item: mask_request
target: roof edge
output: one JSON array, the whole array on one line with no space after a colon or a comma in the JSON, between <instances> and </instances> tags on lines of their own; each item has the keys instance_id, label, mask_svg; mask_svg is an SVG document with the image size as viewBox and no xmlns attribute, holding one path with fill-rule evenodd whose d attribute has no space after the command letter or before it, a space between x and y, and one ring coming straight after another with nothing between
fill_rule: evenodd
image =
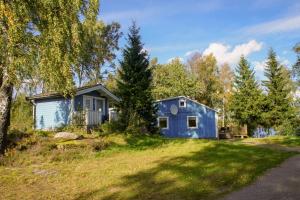
<instances>
[{"instance_id":1,"label":"roof edge","mask_svg":"<svg viewBox=\"0 0 300 200\"><path fill-rule=\"evenodd\" d=\"M163 99L157 100L155 101L158 102L170 100L176 99L183 98L187 99L193 102L203 106L214 111L218 113L219 112L215 109L208 106L197 101L185 96L178 96L174 97L171 97Z\"/></svg>"}]
</instances>

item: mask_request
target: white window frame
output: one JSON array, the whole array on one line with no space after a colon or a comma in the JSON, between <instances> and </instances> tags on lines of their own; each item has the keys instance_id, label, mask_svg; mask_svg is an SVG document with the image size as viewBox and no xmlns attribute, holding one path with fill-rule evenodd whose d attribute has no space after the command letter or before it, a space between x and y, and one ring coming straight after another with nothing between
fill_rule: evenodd
<instances>
[{"instance_id":1,"label":"white window frame","mask_svg":"<svg viewBox=\"0 0 300 200\"><path fill-rule=\"evenodd\" d=\"M186 106L186 99L179 99L178 103L179 101L179 107L181 108L185 108ZM181 102L184 102L184 105L182 106L181 107Z\"/></svg>"},{"instance_id":2,"label":"white window frame","mask_svg":"<svg viewBox=\"0 0 300 200\"><path fill-rule=\"evenodd\" d=\"M198 116L187 116L187 127L190 129L197 129L198 127ZM196 118L196 127L190 127L189 124L189 118Z\"/></svg>"},{"instance_id":3,"label":"white window frame","mask_svg":"<svg viewBox=\"0 0 300 200\"><path fill-rule=\"evenodd\" d=\"M158 117L157 120L157 125L159 129L160 127L160 119L167 119L167 127L165 128L160 128L165 130L169 129L169 117Z\"/></svg>"},{"instance_id":4,"label":"white window frame","mask_svg":"<svg viewBox=\"0 0 300 200\"><path fill-rule=\"evenodd\" d=\"M83 95L83 108L85 111L86 107L86 100L89 99L91 100L91 109L89 109L89 110L93 111L93 100L92 96Z\"/></svg>"},{"instance_id":5,"label":"white window frame","mask_svg":"<svg viewBox=\"0 0 300 200\"><path fill-rule=\"evenodd\" d=\"M85 101L86 99L90 99L91 101L91 107L92 107L91 111L95 110L94 109L94 99L102 100L103 102L102 110L101 110L104 116L106 114L105 111L106 113L105 108L105 99L100 97L96 97L87 95L83 95L83 108L85 109L86 106L85 103L86 105ZM96 107L96 100L95 102L95 109Z\"/></svg>"},{"instance_id":6,"label":"white window frame","mask_svg":"<svg viewBox=\"0 0 300 200\"><path fill-rule=\"evenodd\" d=\"M105 111L106 113L105 106L105 99L100 97L92 97L96 100L96 99L101 100L103 101L102 109L101 112L105 115L106 114ZM95 101L95 109L96 107L96 103L97 101Z\"/></svg>"}]
</instances>

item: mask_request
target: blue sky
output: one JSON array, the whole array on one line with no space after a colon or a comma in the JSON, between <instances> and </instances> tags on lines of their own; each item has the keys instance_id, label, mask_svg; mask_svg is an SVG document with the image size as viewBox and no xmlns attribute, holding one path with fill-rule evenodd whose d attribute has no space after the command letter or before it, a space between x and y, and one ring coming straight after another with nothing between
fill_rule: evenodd
<instances>
[{"instance_id":1,"label":"blue sky","mask_svg":"<svg viewBox=\"0 0 300 200\"><path fill-rule=\"evenodd\" d=\"M192 53L197 51L204 54L213 53L217 58L219 64L227 62L234 68L241 54L245 54L254 68L259 79L263 78L264 61L266 58L269 48L272 46L277 53L280 61L290 67L295 61L296 57L292 50L293 46L300 41L300 0L205 0L125 0L101 0L100 11L100 18L107 22L118 21L121 25L125 36L132 20L136 20L141 29L142 40L151 57L157 57L160 63L165 63L175 57L179 57L185 61ZM125 41L124 36L120 44L123 48Z\"/></svg>"}]
</instances>

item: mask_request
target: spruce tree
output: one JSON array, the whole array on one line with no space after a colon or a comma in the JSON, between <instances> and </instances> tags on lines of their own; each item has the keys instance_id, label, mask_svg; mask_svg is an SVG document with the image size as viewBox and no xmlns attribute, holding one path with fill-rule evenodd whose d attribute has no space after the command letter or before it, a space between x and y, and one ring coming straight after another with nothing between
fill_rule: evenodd
<instances>
[{"instance_id":1,"label":"spruce tree","mask_svg":"<svg viewBox=\"0 0 300 200\"><path fill-rule=\"evenodd\" d=\"M268 93L266 100L266 109L264 115L264 120L268 127L277 127L283 124L285 120L290 120L293 116L293 108L291 104L292 102L291 94L290 79L285 73L284 68L276 59L276 53L271 49L269 53L268 59L265 70L265 75L267 80L263 82L264 86L265 86Z\"/></svg>"},{"instance_id":2,"label":"spruce tree","mask_svg":"<svg viewBox=\"0 0 300 200\"><path fill-rule=\"evenodd\" d=\"M249 64L247 60L242 56L236 70L232 100L230 104L230 109L233 115L232 117L241 125L247 125L248 135L252 135L253 131L260 122L260 113L261 108L262 92L260 89L258 84L255 79L255 75Z\"/></svg>"},{"instance_id":3,"label":"spruce tree","mask_svg":"<svg viewBox=\"0 0 300 200\"><path fill-rule=\"evenodd\" d=\"M127 39L128 43L125 47L123 51L123 58L120 62L119 78L117 81L117 95L122 99L118 106L121 112L120 115L120 123L123 129L135 127L140 128L145 128L149 132L155 132L156 114L156 109L153 98L151 93L152 71L149 65L149 60L147 52L143 48L143 46L139 32L139 29L134 22L129 31L128 37Z\"/></svg>"}]
</instances>

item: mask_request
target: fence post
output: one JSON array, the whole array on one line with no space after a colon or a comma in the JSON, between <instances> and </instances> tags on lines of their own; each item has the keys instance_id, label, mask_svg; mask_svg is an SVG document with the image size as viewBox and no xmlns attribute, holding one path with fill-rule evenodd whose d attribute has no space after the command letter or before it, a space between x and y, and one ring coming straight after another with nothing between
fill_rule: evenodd
<instances>
[{"instance_id":1,"label":"fence post","mask_svg":"<svg viewBox=\"0 0 300 200\"><path fill-rule=\"evenodd\" d=\"M87 127L89 124L89 111L86 107L85 112L85 121Z\"/></svg>"}]
</instances>

